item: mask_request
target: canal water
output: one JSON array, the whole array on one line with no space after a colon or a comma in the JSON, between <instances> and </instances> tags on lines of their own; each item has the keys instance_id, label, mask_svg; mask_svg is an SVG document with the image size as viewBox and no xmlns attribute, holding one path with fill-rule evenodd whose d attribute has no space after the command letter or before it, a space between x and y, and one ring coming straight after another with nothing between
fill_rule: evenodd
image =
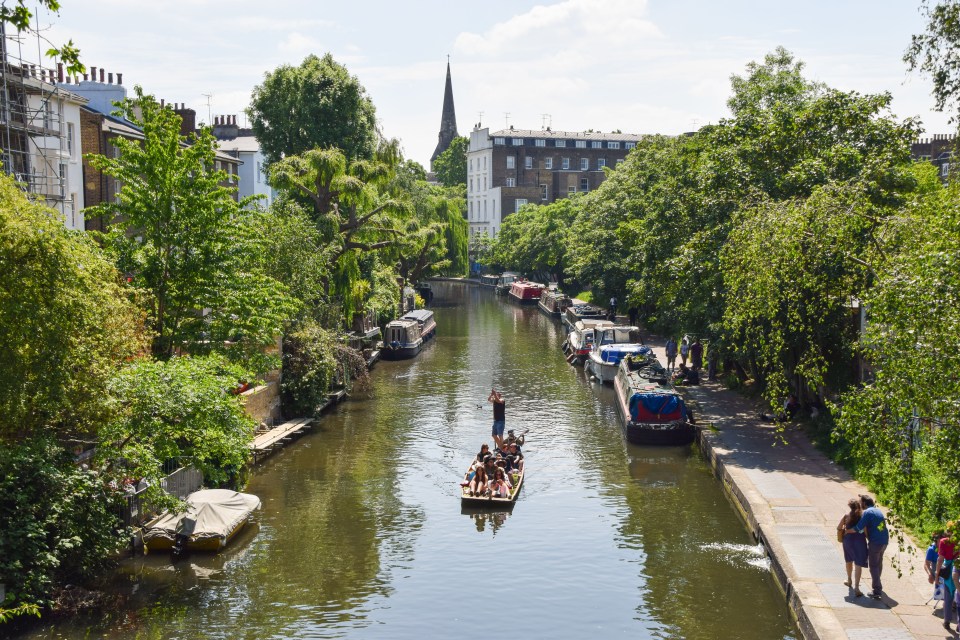
<instances>
[{"instance_id":1,"label":"canal water","mask_svg":"<svg viewBox=\"0 0 960 640\"><path fill-rule=\"evenodd\" d=\"M35 629L34 637L181 638L467 638L493 635L510 638L605 638L770 639L799 637L765 560L695 448L646 448L627 444L618 422L612 390L587 381L581 370L568 366L560 352L564 332L536 309L513 306L484 289L455 282L434 285L438 339L412 361L378 363L373 373L373 389L338 406L309 433L258 466L247 490L264 501L257 525L249 528L220 556L193 555L172 566L165 555L150 555L124 563L113 585L120 604L114 614ZM460 508L458 479L482 442L490 442L491 407L485 400L493 386L505 394L508 428L526 432L526 480L512 512L470 512Z\"/></svg>"}]
</instances>

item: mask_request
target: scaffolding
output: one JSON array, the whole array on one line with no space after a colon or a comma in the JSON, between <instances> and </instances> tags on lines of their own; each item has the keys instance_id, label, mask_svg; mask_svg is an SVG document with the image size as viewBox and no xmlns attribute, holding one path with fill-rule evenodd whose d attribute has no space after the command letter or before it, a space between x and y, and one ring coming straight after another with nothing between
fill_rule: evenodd
<instances>
[{"instance_id":1,"label":"scaffolding","mask_svg":"<svg viewBox=\"0 0 960 640\"><path fill-rule=\"evenodd\" d=\"M64 92L57 84L62 81L62 65L56 70L44 67L40 33L22 32L12 35L8 34L5 25L0 22L0 149L3 171L14 178L26 192L40 196L66 216L72 213L65 210L67 195L67 168L74 141L68 138L64 115ZM24 52L26 42L32 51L32 38L37 40L36 58L28 60Z\"/></svg>"}]
</instances>

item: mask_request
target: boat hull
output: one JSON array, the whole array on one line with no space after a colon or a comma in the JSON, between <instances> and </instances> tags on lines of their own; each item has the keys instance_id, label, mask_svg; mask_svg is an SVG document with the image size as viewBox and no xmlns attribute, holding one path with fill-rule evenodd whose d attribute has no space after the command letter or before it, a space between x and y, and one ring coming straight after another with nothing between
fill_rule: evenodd
<instances>
[{"instance_id":1,"label":"boat hull","mask_svg":"<svg viewBox=\"0 0 960 640\"><path fill-rule=\"evenodd\" d=\"M468 491L465 486L461 486L461 504L465 507L477 507L500 508L511 506L515 503L522 487L525 470L519 472L517 480L509 497L475 496L468 495ZM464 474L464 480L465 482L468 474Z\"/></svg>"},{"instance_id":2,"label":"boat hull","mask_svg":"<svg viewBox=\"0 0 960 640\"><path fill-rule=\"evenodd\" d=\"M189 551L208 552L219 552L241 531L246 524L245 520L234 528L229 535L218 537L208 537L200 539L191 538L186 542L185 549ZM168 551L173 549L174 544L174 540L164 537L157 537L153 538L145 538L144 543L147 548L152 551Z\"/></svg>"},{"instance_id":3,"label":"boat hull","mask_svg":"<svg viewBox=\"0 0 960 640\"><path fill-rule=\"evenodd\" d=\"M691 444L696 438L696 426L685 420L673 421L658 423L645 423L632 420L626 402L627 395L622 387L621 380L617 378L614 384L616 391L616 404L619 416L623 425L627 441L633 444L661 446L683 446Z\"/></svg>"},{"instance_id":4,"label":"boat hull","mask_svg":"<svg viewBox=\"0 0 960 640\"><path fill-rule=\"evenodd\" d=\"M538 298L521 298L515 295L511 292L508 292L508 298L513 302L517 304L526 306L529 305L535 305L539 302Z\"/></svg>"},{"instance_id":5,"label":"boat hull","mask_svg":"<svg viewBox=\"0 0 960 640\"><path fill-rule=\"evenodd\" d=\"M380 354L381 359L388 360L400 360L412 358L419 354L423 347L423 339L414 345L404 345L397 347L385 345Z\"/></svg>"},{"instance_id":6,"label":"boat hull","mask_svg":"<svg viewBox=\"0 0 960 640\"><path fill-rule=\"evenodd\" d=\"M619 368L619 363L615 364L605 363L598 362L594 357L587 356L585 360L584 367L586 371L594 376L600 382L604 384L613 384Z\"/></svg>"}]
</instances>

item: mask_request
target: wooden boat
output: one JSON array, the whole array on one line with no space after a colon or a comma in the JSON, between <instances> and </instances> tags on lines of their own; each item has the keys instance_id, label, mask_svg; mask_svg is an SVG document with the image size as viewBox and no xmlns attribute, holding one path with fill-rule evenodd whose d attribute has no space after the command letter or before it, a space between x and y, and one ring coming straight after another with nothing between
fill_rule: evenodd
<instances>
[{"instance_id":1,"label":"wooden boat","mask_svg":"<svg viewBox=\"0 0 960 640\"><path fill-rule=\"evenodd\" d=\"M538 301L538 306L541 311L551 317L559 319L567 308L572 304L571 298L558 290L549 288L543 291Z\"/></svg>"},{"instance_id":2,"label":"wooden boat","mask_svg":"<svg viewBox=\"0 0 960 640\"><path fill-rule=\"evenodd\" d=\"M251 514L262 506L258 496L222 489L198 490L186 498L188 506L186 513L165 513L145 526L143 536L145 546L150 550L162 550L221 551L243 527Z\"/></svg>"},{"instance_id":3,"label":"wooden boat","mask_svg":"<svg viewBox=\"0 0 960 640\"><path fill-rule=\"evenodd\" d=\"M467 487L461 484L461 506L503 507L514 504L522 486L526 464L525 462L523 470L511 473L511 478L513 486L509 496L505 497L483 496L473 496L469 495ZM467 482L470 474L469 467L463 478L462 483Z\"/></svg>"},{"instance_id":4,"label":"wooden boat","mask_svg":"<svg viewBox=\"0 0 960 640\"><path fill-rule=\"evenodd\" d=\"M629 442L646 445L686 445L693 441L696 435L693 416L679 392L670 383L663 367L653 359L645 357L625 357L621 362L614 384L617 398L617 407Z\"/></svg>"},{"instance_id":5,"label":"wooden boat","mask_svg":"<svg viewBox=\"0 0 960 640\"><path fill-rule=\"evenodd\" d=\"M521 305L531 305L536 304L545 288L543 284L527 281L515 281L511 286L510 291L508 295L510 300Z\"/></svg>"},{"instance_id":6,"label":"wooden boat","mask_svg":"<svg viewBox=\"0 0 960 640\"><path fill-rule=\"evenodd\" d=\"M496 290L499 295L506 295L508 294L513 283L520 278L519 274L512 272L505 272L500 275L496 286Z\"/></svg>"},{"instance_id":7,"label":"wooden boat","mask_svg":"<svg viewBox=\"0 0 960 640\"><path fill-rule=\"evenodd\" d=\"M564 316L564 322L571 328L575 326L577 321L589 319L606 319L607 315L604 310L591 304L582 303L580 304L571 304L565 311Z\"/></svg>"},{"instance_id":8,"label":"wooden boat","mask_svg":"<svg viewBox=\"0 0 960 640\"><path fill-rule=\"evenodd\" d=\"M479 276L479 284L484 287L491 288L495 288L498 286L501 276L500 274L487 274Z\"/></svg>"},{"instance_id":9,"label":"wooden boat","mask_svg":"<svg viewBox=\"0 0 960 640\"><path fill-rule=\"evenodd\" d=\"M384 336L384 344L380 354L383 359L397 360L411 358L417 355L422 349L426 341L434 337L436 332L436 325L432 311L422 309L409 312L397 320L392 321L386 325Z\"/></svg>"},{"instance_id":10,"label":"wooden boat","mask_svg":"<svg viewBox=\"0 0 960 640\"><path fill-rule=\"evenodd\" d=\"M573 328L568 334L567 339L562 348L567 355L568 362L577 365L582 365L584 361L589 355L594 343L596 329L615 325L612 321L597 319L586 319L577 322Z\"/></svg>"},{"instance_id":11,"label":"wooden boat","mask_svg":"<svg viewBox=\"0 0 960 640\"><path fill-rule=\"evenodd\" d=\"M585 370L590 373L603 383L612 384L617 374L620 362L626 355L643 356L652 356L652 349L642 344L639 327L613 324L595 329L592 349L584 361Z\"/></svg>"}]
</instances>

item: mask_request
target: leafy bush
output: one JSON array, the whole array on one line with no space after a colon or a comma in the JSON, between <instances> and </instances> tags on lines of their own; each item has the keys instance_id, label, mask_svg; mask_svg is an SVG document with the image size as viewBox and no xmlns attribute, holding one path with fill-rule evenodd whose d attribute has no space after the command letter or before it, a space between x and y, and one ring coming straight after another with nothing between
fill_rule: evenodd
<instances>
[{"instance_id":1,"label":"leafy bush","mask_svg":"<svg viewBox=\"0 0 960 640\"><path fill-rule=\"evenodd\" d=\"M69 453L51 439L41 437L10 446L0 447L0 582L6 585L6 600L0 603L0 622L3 609L16 609L24 605L48 606L55 587L92 579L110 564L109 558L125 541L115 510L117 495L107 489L101 477L76 465ZM19 613L31 612L29 606Z\"/></svg>"},{"instance_id":2,"label":"leafy bush","mask_svg":"<svg viewBox=\"0 0 960 640\"><path fill-rule=\"evenodd\" d=\"M334 379L337 364L334 353L336 341L332 334L312 320L307 320L285 334L283 344L283 363L281 389L281 396L284 412L288 417L297 416L313 416L326 400L326 395Z\"/></svg>"}]
</instances>

